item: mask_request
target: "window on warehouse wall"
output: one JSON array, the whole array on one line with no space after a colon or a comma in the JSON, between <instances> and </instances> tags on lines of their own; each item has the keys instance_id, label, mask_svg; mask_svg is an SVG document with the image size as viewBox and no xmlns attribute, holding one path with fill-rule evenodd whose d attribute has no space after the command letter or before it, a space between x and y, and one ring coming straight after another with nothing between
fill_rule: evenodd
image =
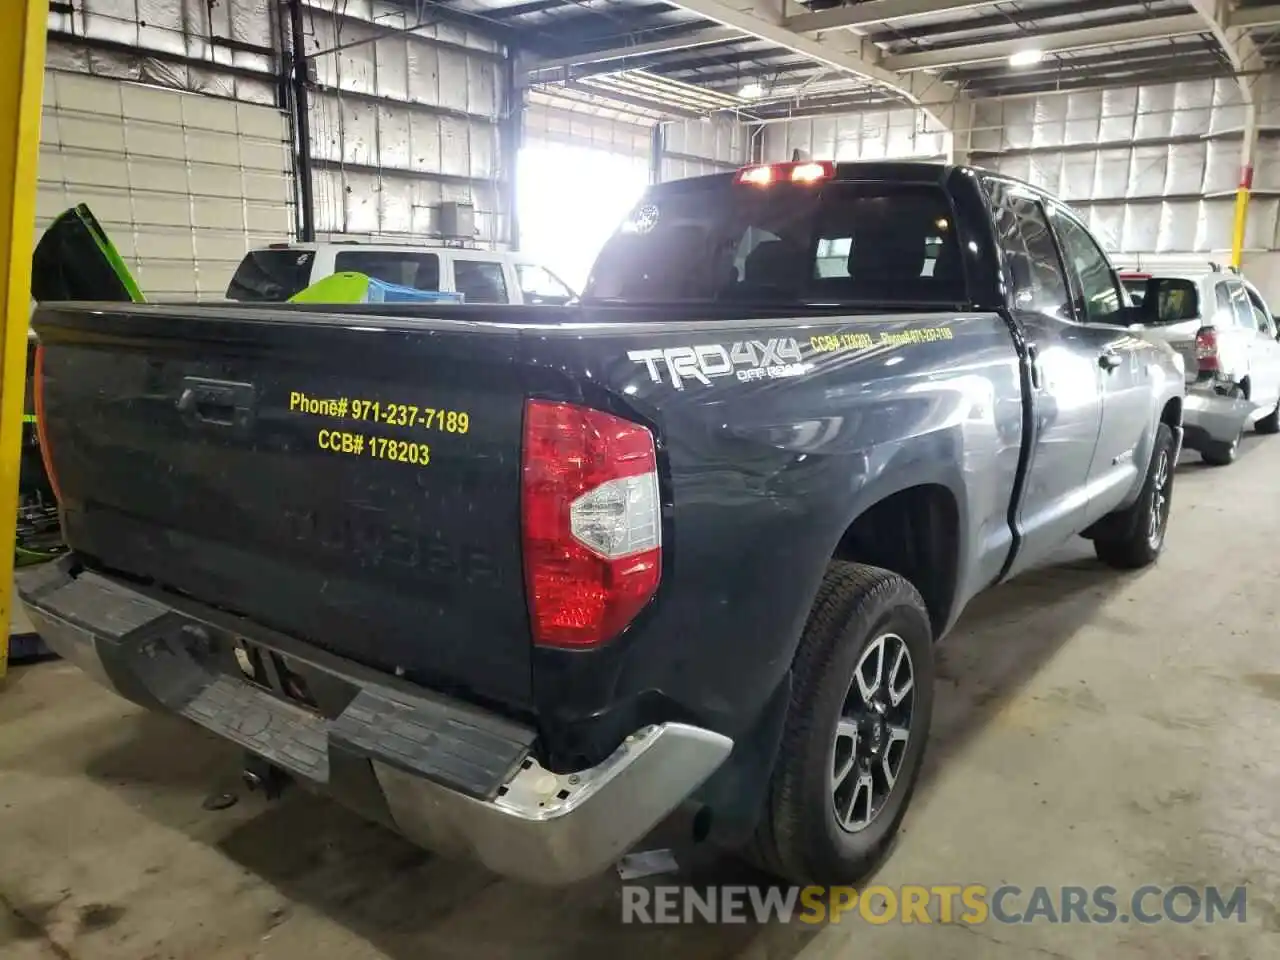
<instances>
[{"instance_id":1,"label":"window on warehouse wall","mask_svg":"<svg viewBox=\"0 0 1280 960\"><path fill-rule=\"evenodd\" d=\"M649 181L648 160L593 148L546 142L530 142L521 149L518 167L518 206L521 251L548 268L578 292L583 288L597 252L638 200Z\"/></svg>"}]
</instances>

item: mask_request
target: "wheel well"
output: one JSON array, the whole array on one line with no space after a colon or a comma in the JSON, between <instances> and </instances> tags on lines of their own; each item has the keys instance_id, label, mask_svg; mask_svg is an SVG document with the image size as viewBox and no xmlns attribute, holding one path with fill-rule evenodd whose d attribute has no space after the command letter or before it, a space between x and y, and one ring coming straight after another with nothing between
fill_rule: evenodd
<instances>
[{"instance_id":1,"label":"wheel well","mask_svg":"<svg viewBox=\"0 0 1280 960\"><path fill-rule=\"evenodd\" d=\"M1165 405L1160 416L1160 422L1173 427L1177 427L1181 425L1182 419L1182 412L1183 402L1181 398L1174 397L1170 399Z\"/></svg>"},{"instance_id":2,"label":"wheel well","mask_svg":"<svg viewBox=\"0 0 1280 960\"><path fill-rule=\"evenodd\" d=\"M959 535L958 509L953 495L945 486L928 484L902 490L868 508L845 531L832 558L877 566L901 575L915 586L925 601L936 637L945 626L952 604L956 587Z\"/></svg>"}]
</instances>

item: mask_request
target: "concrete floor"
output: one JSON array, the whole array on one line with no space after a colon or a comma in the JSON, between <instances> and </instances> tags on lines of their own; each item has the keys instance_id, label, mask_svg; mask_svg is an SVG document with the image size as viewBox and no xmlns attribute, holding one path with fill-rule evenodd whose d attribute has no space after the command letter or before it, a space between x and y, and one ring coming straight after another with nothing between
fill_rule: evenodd
<instances>
[{"instance_id":1,"label":"concrete floor","mask_svg":"<svg viewBox=\"0 0 1280 960\"><path fill-rule=\"evenodd\" d=\"M220 813L201 809L211 791L238 788L236 752L173 719L145 714L96 688L71 667L57 663L17 669L0 695L0 952L8 960L138 960L512 958L810 958L1126 958L1259 960L1280 957L1280 646L1276 633L1280 536L1280 441L1254 438L1237 466L1217 471L1192 462L1179 468L1168 551L1156 570L1120 577L1097 565L1085 544L1074 545L1051 565L981 597L940 652L941 691L927 773L895 855L876 878L880 883L1109 884L1128 892L1143 884L1249 885L1248 923L1205 926L869 926L858 921L818 932L804 926L622 927L616 877L563 891L536 891L427 855L321 799L297 793L270 807L252 795ZM741 882L752 874L721 859L695 867L696 882Z\"/></svg>"}]
</instances>

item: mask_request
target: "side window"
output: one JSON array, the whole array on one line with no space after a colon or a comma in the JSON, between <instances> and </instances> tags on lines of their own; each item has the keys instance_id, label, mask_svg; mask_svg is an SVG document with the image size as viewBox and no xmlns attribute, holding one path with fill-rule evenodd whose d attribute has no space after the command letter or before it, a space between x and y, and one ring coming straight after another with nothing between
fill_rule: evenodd
<instances>
[{"instance_id":1,"label":"side window","mask_svg":"<svg viewBox=\"0 0 1280 960\"><path fill-rule=\"evenodd\" d=\"M517 264L516 269L524 300L528 303L550 305L563 305L574 297L569 288L542 266L527 264Z\"/></svg>"},{"instance_id":2,"label":"side window","mask_svg":"<svg viewBox=\"0 0 1280 960\"><path fill-rule=\"evenodd\" d=\"M1277 335L1274 321L1266 305L1256 291L1249 287L1245 288L1253 313L1257 330L1273 338Z\"/></svg>"},{"instance_id":3,"label":"side window","mask_svg":"<svg viewBox=\"0 0 1280 960\"><path fill-rule=\"evenodd\" d=\"M1070 297L1060 258L1052 237L1044 209L1035 199L1013 192L1005 184L990 180L987 185L997 235L1010 276L1014 309L1040 313L1060 319L1070 319Z\"/></svg>"},{"instance_id":4,"label":"side window","mask_svg":"<svg viewBox=\"0 0 1280 960\"><path fill-rule=\"evenodd\" d=\"M1237 325L1243 329L1252 330L1256 329L1256 322L1243 284L1234 280L1228 282L1229 290L1231 297L1233 310Z\"/></svg>"},{"instance_id":5,"label":"side window","mask_svg":"<svg viewBox=\"0 0 1280 960\"><path fill-rule=\"evenodd\" d=\"M509 299L502 264L497 261L454 259L455 290L463 294L465 303L500 304L508 303Z\"/></svg>"},{"instance_id":6,"label":"side window","mask_svg":"<svg viewBox=\"0 0 1280 960\"><path fill-rule=\"evenodd\" d=\"M1235 317L1230 291L1225 281L1219 281L1215 286L1215 299L1216 309L1211 321L1212 325L1221 327L1234 325Z\"/></svg>"},{"instance_id":7,"label":"side window","mask_svg":"<svg viewBox=\"0 0 1280 960\"><path fill-rule=\"evenodd\" d=\"M1102 250L1085 229L1054 207L1051 212L1051 220L1060 241L1070 270L1075 274L1083 301L1084 319L1091 323L1118 324L1123 322L1122 306L1125 302L1109 262Z\"/></svg>"},{"instance_id":8,"label":"side window","mask_svg":"<svg viewBox=\"0 0 1280 960\"><path fill-rule=\"evenodd\" d=\"M336 272L352 271L362 273L387 283L429 291L437 291L439 287L439 259L436 254L392 251L355 251L340 251L335 255L334 268Z\"/></svg>"}]
</instances>

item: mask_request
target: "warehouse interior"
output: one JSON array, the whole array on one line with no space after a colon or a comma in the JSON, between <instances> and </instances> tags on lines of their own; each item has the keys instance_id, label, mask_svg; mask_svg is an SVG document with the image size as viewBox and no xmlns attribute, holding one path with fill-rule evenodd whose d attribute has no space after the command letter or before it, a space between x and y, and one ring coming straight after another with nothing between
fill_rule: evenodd
<instances>
[{"instance_id":1,"label":"warehouse interior","mask_svg":"<svg viewBox=\"0 0 1280 960\"><path fill-rule=\"evenodd\" d=\"M17 491L32 248L65 211L87 204L150 304L222 304L247 252L292 244L399 247L517 254L575 294L588 287L597 253L656 185L774 163L900 161L988 169L1057 197L1088 228L1122 276L1241 275L1264 301L1280 306L1280 4L1258 0L14 0L12 36L0 38L1 119L13 132L3 174L8 289L2 430L7 496ZM313 790L248 789L244 750L189 723L127 703L60 657L12 658L0 690L0 955L11 960L184 960L466 957L874 958L1257 958L1280 956L1280 659L1272 546L1280 533L1275 483L1280 444L1243 429L1222 472L1183 449L1167 549L1156 567L1112 577L1082 539L974 601L938 650L931 742L914 803L889 857L867 881L900 898L906 886L1067 887L1245 889L1249 908L1230 920L970 924L849 915L844 922L628 922L627 884L768 889L771 880L731 851L658 833L645 843L662 865L547 889L429 852ZM534 287L483 303L536 304ZM31 631L18 602L8 611L15 634Z\"/></svg>"}]
</instances>

